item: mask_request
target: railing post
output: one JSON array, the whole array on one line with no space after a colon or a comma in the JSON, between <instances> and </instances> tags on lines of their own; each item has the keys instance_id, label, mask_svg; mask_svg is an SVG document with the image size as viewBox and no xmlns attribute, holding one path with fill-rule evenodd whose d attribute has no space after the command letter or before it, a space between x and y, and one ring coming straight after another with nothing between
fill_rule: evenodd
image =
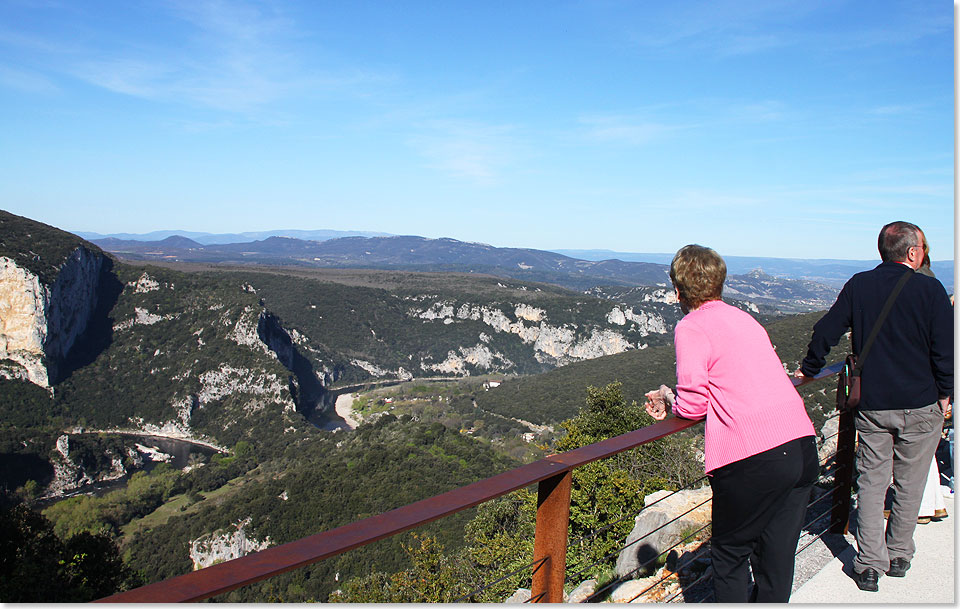
<instances>
[{"instance_id":1,"label":"railing post","mask_svg":"<svg viewBox=\"0 0 960 609\"><path fill-rule=\"evenodd\" d=\"M572 477L570 470L541 481L538 486L538 503L534 547L534 569L531 590L531 600L535 602L562 603L565 577Z\"/></svg>"},{"instance_id":2,"label":"railing post","mask_svg":"<svg viewBox=\"0 0 960 609\"><path fill-rule=\"evenodd\" d=\"M855 463L856 430L854 420L854 413L850 408L840 412L838 423L836 463L837 468L834 478L834 494L830 533L846 534L848 530L852 485Z\"/></svg>"}]
</instances>

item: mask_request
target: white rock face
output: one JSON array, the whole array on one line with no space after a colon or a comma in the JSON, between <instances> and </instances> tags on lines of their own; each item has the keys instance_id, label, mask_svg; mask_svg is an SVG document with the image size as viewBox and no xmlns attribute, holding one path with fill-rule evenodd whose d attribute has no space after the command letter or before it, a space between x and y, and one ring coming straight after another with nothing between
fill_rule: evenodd
<instances>
[{"instance_id":1,"label":"white rock face","mask_svg":"<svg viewBox=\"0 0 960 609\"><path fill-rule=\"evenodd\" d=\"M153 279L145 272L138 278L138 281L129 283L127 285L134 288L134 293L146 293L159 290L160 286L158 282Z\"/></svg>"},{"instance_id":2,"label":"white rock face","mask_svg":"<svg viewBox=\"0 0 960 609\"><path fill-rule=\"evenodd\" d=\"M44 387L48 387L48 377L46 367L42 364L43 348L47 333L46 314L47 291L40 284L39 277L18 266L10 258L0 257L0 358L12 360L25 369L27 380Z\"/></svg>"},{"instance_id":3,"label":"white rock face","mask_svg":"<svg viewBox=\"0 0 960 609\"><path fill-rule=\"evenodd\" d=\"M10 258L0 257L0 359L11 360L24 368L27 380L44 387L49 387L51 377L56 375L56 367L86 328L97 301L96 294L103 257L81 247L75 250L62 265L54 282L49 285L41 283L38 276L19 266Z\"/></svg>"},{"instance_id":4,"label":"white rock face","mask_svg":"<svg viewBox=\"0 0 960 609\"><path fill-rule=\"evenodd\" d=\"M602 330L594 329L591 335L587 340L575 343L568 349L566 355L574 359L590 359L606 355L621 353L633 347L631 343L618 333L606 329Z\"/></svg>"},{"instance_id":5,"label":"white rock face","mask_svg":"<svg viewBox=\"0 0 960 609\"><path fill-rule=\"evenodd\" d=\"M516 334L524 343L533 345L537 361L561 365L572 362L618 353L643 346L630 343L622 334L611 329L594 329L589 337L578 339L575 326L553 326L547 323L546 311L526 304L516 305L514 312L517 320L513 321L500 309L464 303L455 310L452 302L438 301L424 309L410 309L407 314L428 321L441 321L446 324L461 320L479 321L487 325L495 332ZM607 317L608 323L623 326L629 323L644 336L653 333L667 333L667 324L660 316L644 312L636 313L630 308L625 311L616 306ZM448 372L457 372L467 360L459 361L466 353L459 355L451 351L447 360L441 364L423 364L424 369ZM490 360L478 350L484 345L478 345L472 355L481 367ZM481 343L489 342L489 336L481 333ZM495 359L499 355L490 353Z\"/></svg>"},{"instance_id":6,"label":"white rock face","mask_svg":"<svg viewBox=\"0 0 960 609\"><path fill-rule=\"evenodd\" d=\"M652 333L663 334L667 332L667 326L665 320L660 316L642 311L638 314L634 312L632 307L622 310L619 306L613 308L607 316L608 323L622 326L630 322L637 326L637 329L643 337Z\"/></svg>"},{"instance_id":7,"label":"white rock face","mask_svg":"<svg viewBox=\"0 0 960 609\"><path fill-rule=\"evenodd\" d=\"M478 368L490 369L494 367L496 361L500 361L500 369L513 367L514 363L498 353L493 352L485 345L480 344L469 348L459 347L459 354L451 350L448 354L447 359L438 364L429 364L421 361L421 369L444 373L451 373L463 376L470 375L466 367L468 365Z\"/></svg>"},{"instance_id":8,"label":"white rock face","mask_svg":"<svg viewBox=\"0 0 960 609\"><path fill-rule=\"evenodd\" d=\"M136 325L153 325L162 321L167 321L179 318L177 314L170 314L160 315L152 313L146 309L139 307L134 307L134 317L125 320L115 324L112 329L116 332L128 330Z\"/></svg>"},{"instance_id":9,"label":"white rock face","mask_svg":"<svg viewBox=\"0 0 960 609\"><path fill-rule=\"evenodd\" d=\"M226 315L221 318L224 325L233 325L233 329L229 332L228 337L238 344L268 353L272 353L261 340L258 333L258 327L260 315L250 307L246 307L240 316L235 320Z\"/></svg>"},{"instance_id":10,"label":"white rock face","mask_svg":"<svg viewBox=\"0 0 960 609\"><path fill-rule=\"evenodd\" d=\"M174 457L155 448L137 443L135 445L137 450L152 461L159 462L170 462Z\"/></svg>"},{"instance_id":11,"label":"white rock face","mask_svg":"<svg viewBox=\"0 0 960 609\"><path fill-rule=\"evenodd\" d=\"M646 302L659 302L667 304L676 304L679 302L675 290L671 289L658 289L643 296L643 300Z\"/></svg>"},{"instance_id":12,"label":"white rock face","mask_svg":"<svg viewBox=\"0 0 960 609\"><path fill-rule=\"evenodd\" d=\"M353 359L350 363L364 370L375 377L394 377L405 380L413 379L413 375L400 366L396 371L381 368L372 363L363 360Z\"/></svg>"},{"instance_id":13,"label":"white rock face","mask_svg":"<svg viewBox=\"0 0 960 609\"><path fill-rule=\"evenodd\" d=\"M546 314L544 310L524 304L521 304L516 306L515 314L518 318L534 322L539 322L545 318Z\"/></svg>"},{"instance_id":14,"label":"white rock face","mask_svg":"<svg viewBox=\"0 0 960 609\"><path fill-rule=\"evenodd\" d=\"M285 380L278 378L275 374L224 365L219 370L204 372L199 377L202 387L197 397L200 406L235 393L243 393L266 397L267 403L285 403L285 410L295 410L295 405L286 392L287 386ZM265 404L251 403L251 407L256 408Z\"/></svg>"},{"instance_id":15,"label":"white rock face","mask_svg":"<svg viewBox=\"0 0 960 609\"><path fill-rule=\"evenodd\" d=\"M245 528L252 521L249 517L234 524L235 530L225 532L221 530L201 537L191 542L189 554L192 561L194 570L200 569L221 562L239 558L248 554L262 550L270 546L271 542L269 537L262 541L251 539L246 536Z\"/></svg>"}]
</instances>

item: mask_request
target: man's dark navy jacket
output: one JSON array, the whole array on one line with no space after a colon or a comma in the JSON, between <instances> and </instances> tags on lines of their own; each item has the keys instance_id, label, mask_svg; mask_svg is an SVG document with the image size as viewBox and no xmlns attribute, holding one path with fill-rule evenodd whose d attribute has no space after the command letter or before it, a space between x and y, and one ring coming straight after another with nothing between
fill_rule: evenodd
<instances>
[{"instance_id":1,"label":"man's dark navy jacket","mask_svg":"<svg viewBox=\"0 0 960 609\"><path fill-rule=\"evenodd\" d=\"M807 355L800 366L804 375L813 376L824 367L829 349L838 343L848 329L852 329L852 347L855 354L860 352L891 291L904 272L914 273L899 295L864 362L861 377L861 410L909 409L930 405L942 397L953 395L953 310L943 285L936 279L913 271L906 266L896 262L883 262L873 270L855 274L844 286L834 305L815 325Z\"/></svg>"}]
</instances>

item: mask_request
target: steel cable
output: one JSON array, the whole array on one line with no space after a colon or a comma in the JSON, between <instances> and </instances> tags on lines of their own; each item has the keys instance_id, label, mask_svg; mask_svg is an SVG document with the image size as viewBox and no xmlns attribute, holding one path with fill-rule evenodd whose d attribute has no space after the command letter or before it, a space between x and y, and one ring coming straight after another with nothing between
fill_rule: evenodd
<instances>
[{"instance_id":1,"label":"steel cable","mask_svg":"<svg viewBox=\"0 0 960 609\"><path fill-rule=\"evenodd\" d=\"M616 584L624 581L644 568L657 561L662 556L668 553L675 548L695 536L708 527L712 525L712 522L694 531L671 546L632 570L626 574L614 580L595 592L594 597L607 590ZM638 597L657 585L654 584L639 594ZM710 540L708 537L703 543Z\"/></svg>"},{"instance_id":2,"label":"steel cable","mask_svg":"<svg viewBox=\"0 0 960 609\"><path fill-rule=\"evenodd\" d=\"M679 572L681 568L689 565L696 561L699 557L694 557L682 565L677 565L677 570L672 572L649 586L632 598L628 602L635 600L672 577ZM711 525L708 524L695 531L662 552L653 559L650 560L633 571L629 575L636 573L642 567L652 562L675 548ZM702 576L693 583L696 583L705 576ZM705 544L710 538L703 541Z\"/></svg>"},{"instance_id":3,"label":"steel cable","mask_svg":"<svg viewBox=\"0 0 960 609\"><path fill-rule=\"evenodd\" d=\"M827 532L829 531L829 527L822 532L816 535L813 540L808 543L802 548L795 552L795 556L798 555L807 548L814 543ZM817 522L829 514L832 510L832 505L829 509L822 513L817 517L809 522L808 526L813 524Z\"/></svg>"},{"instance_id":4,"label":"steel cable","mask_svg":"<svg viewBox=\"0 0 960 609\"><path fill-rule=\"evenodd\" d=\"M630 518L635 518L645 510L655 505L660 502L665 500L682 491L690 489L694 485L706 480L707 476L705 475L659 499L648 505L645 505L635 513L626 515L614 521L595 531L585 534L579 538L568 543L569 546L593 539L605 532L614 526Z\"/></svg>"},{"instance_id":5,"label":"steel cable","mask_svg":"<svg viewBox=\"0 0 960 609\"><path fill-rule=\"evenodd\" d=\"M690 582L686 587L687 591L694 588L699 584L708 580L711 574L705 571L702 575L692 582ZM661 602L667 603L672 602L678 596L686 590L682 590ZM707 596L699 602L704 602L712 596L714 590L710 589Z\"/></svg>"},{"instance_id":6,"label":"steel cable","mask_svg":"<svg viewBox=\"0 0 960 609\"><path fill-rule=\"evenodd\" d=\"M569 582L589 569L604 562L613 556L634 545L656 532L671 524L687 514L712 501L711 497L682 513L667 522L652 530L632 542L621 547L615 551L604 556L599 560L584 567L572 575L565 576L565 581ZM646 563L635 569L632 573L646 565Z\"/></svg>"},{"instance_id":7,"label":"steel cable","mask_svg":"<svg viewBox=\"0 0 960 609\"><path fill-rule=\"evenodd\" d=\"M458 603L468 599L519 573L531 568L533 568L533 573L536 573L547 561L549 557L544 557L539 560L523 566L477 589L454 600L453 603Z\"/></svg>"}]
</instances>

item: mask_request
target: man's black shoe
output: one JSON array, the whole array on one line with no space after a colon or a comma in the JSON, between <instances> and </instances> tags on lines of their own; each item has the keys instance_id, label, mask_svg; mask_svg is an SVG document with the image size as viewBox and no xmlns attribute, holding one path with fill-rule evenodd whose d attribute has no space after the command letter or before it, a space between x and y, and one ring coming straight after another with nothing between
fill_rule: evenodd
<instances>
[{"instance_id":1,"label":"man's black shoe","mask_svg":"<svg viewBox=\"0 0 960 609\"><path fill-rule=\"evenodd\" d=\"M910 562L903 558L899 557L891 560L889 570L885 573L889 576L894 577L904 577L906 572L910 567Z\"/></svg>"},{"instance_id":2,"label":"man's black shoe","mask_svg":"<svg viewBox=\"0 0 960 609\"><path fill-rule=\"evenodd\" d=\"M860 590L867 591L878 591L879 587L878 586L879 574L875 569L868 568L861 572L856 574L856 582Z\"/></svg>"}]
</instances>

